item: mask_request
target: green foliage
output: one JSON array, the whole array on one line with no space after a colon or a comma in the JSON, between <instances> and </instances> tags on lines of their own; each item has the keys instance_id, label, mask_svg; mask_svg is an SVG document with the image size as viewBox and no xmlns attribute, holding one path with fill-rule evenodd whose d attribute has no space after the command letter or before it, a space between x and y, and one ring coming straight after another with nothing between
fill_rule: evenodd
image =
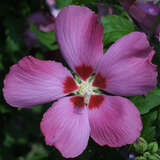
<instances>
[{"instance_id":1,"label":"green foliage","mask_svg":"<svg viewBox=\"0 0 160 160\"><path fill-rule=\"evenodd\" d=\"M10 110L6 107L4 107L1 103L0 106L0 113L3 114L10 112L8 111Z\"/></svg>"},{"instance_id":2,"label":"green foliage","mask_svg":"<svg viewBox=\"0 0 160 160\"><path fill-rule=\"evenodd\" d=\"M146 152L143 154L145 158L147 158L151 155L150 152Z\"/></svg>"},{"instance_id":3,"label":"green foliage","mask_svg":"<svg viewBox=\"0 0 160 160\"><path fill-rule=\"evenodd\" d=\"M17 44L9 35L6 40L6 48L8 52L14 52L19 51L20 47L18 42Z\"/></svg>"},{"instance_id":4,"label":"green foliage","mask_svg":"<svg viewBox=\"0 0 160 160\"><path fill-rule=\"evenodd\" d=\"M138 155L135 159L136 160L159 160L160 156L159 154L158 143L156 142L152 142L148 144L146 140L144 138L140 137L139 137L135 143L133 144L133 148Z\"/></svg>"},{"instance_id":5,"label":"green foliage","mask_svg":"<svg viewBox=\"0 0 160 160\"><path fill-rule=\"evenodd\" d=\"M59 152L53 147L49 147L45 144L43 135L40 130L40 123L44 113L52 104L41 105L28 109L17 109L8 105L4 99L0 91L0 124L1 128L0 135L0 160L65 160ZM51 59L56 60L52 57L47 55L47 51L51 51L59 49L54 32L42 32L39 30L31 23L30 28L39 39L40 47L38 48L27 48L23 40L24 39L23 34L26 28L25 25L27 17L38 11L44 11L49 13L44 0L35 1L23 0L19 1L3 0L0 3L1 30L0 47L0 86L2 91L4 78L7 74L10 66L18 62L22 57L30 55L40 59ZM138 158L154 159L155 157L160 159L160 152L156 140L160 138L160 126L159 128L160 120L160 115L158 111L160 103L160 89L158 88L143 96L136 96L131 98L140 111L142 116L143 126L142 136L144 137L147 142L147 149L142 147L138 148L145 153ZM136 30L133 28L136 28L132 22L127 19L131 19L117 0L108 0L103 2L107 5L112 5L117 15L107 15L102 20L104 27L104 46L107 47L112 43L124 35ZM100 146L90 139L87 147L83 154L76 158L73 159L78 160L102 160L111 159L126 160L127 156L122 156L121 152L123 148L118 149ZM57 0L57 7L60 8L73 4L87 6L97 13L97 2L101 2L98 0ZM160 46L158 41L153 39L149 40L156 50L156 55L154 61L159 65L158 68L160 68L159 62L160 56ZM77 81L81 81L76 76L75 75ZM129 155L126 150L125 154ZM63 62L66 67L67 64Z\"/></svg>"},{"instance_id":6,"label":"green foliage","mask_svg":"<svg viewBox=\"0 0 160 160\"><path fill-rule=\"evenodd\" d=\"M59 8L64 8L66 6L71 5L73 0L56 0L56 7Z\"/></svg>"},{"instance_id":7,"label":"green foliage","mask_svg":"<svg viewBox=\"0 0 160 160\"><path fill-rule=\"evenodd\" d=\"M147 94L142 96L136 96L129 99L138 107L138 108L141 114L143 114L147 113L152 109L158 106L159 104L160 106L160 90L159 88L155 88L154 90Z\"/></svg>"},{"instance_id":8,"label":"green foliage","mask_svg":"<svg viewBox=\"0 0 160 160\"><path fill-rule=\"evenodd\" d=\"M104 45L107 45L113 42L114 42L123 36L129 33L134 31L134 24L128 20L120 16L116 15L108 15L104 17L103 17L101 21L104 27L104 33L103 37L104 37L103 41Z\"/></svg>"},{"instance_id":9,"label":"green foliage","mask_svg":"<svg viewBox=\"0 0 160 160\"><path fill-rule=\"evenodd\" d=\"M139 156L134 159L136 160L148 160L146 158L142 156Z\"/></svg>"},{"instance_id":10,"label":"green foliage","mask_svg":"<svg viewBox=\"0 0 160 160\"><path fill-rule=\"evenodd\" d=\"M89 4L90 2L90 4L93 3L91 4L98 2L100 0L72 0L72 4L81 5L85 4Z\"/></svg>"},{"instance_id":11,"label":"green foliage","mask_svg":"<svg viewBox=\"0 0 160 160\"><path fill-rule=\"evenodd\" d=\"M153 112L152 112L143 116L142 120L143 124L143 128L141 136L145 138L148 142L154 141L156 137L156 126L157 114L158 116L157 111Z\"/></svg>"},{"instance_id":12,"label":"green foliage","mask_svg":"<svg viewBox=\"0 0 160 160\"><path fill-rule=\"evenodd\" d=\"M96 4L94 3L99 2L99 0L56 0L56 7L59 8L63 8L69 5L79 5L90 4L94 4L92 3Z\"/></svg>"},{"instance_id":13,"label":"green foliage","mask_svg":"<svg viewBox=\"0 0 160 160\"><path fill-rule=\"evenodd\" d=\"M134 147L136 152L139 153L144 153L147 149L147 145L148 145L146 140L144 138L140 137L139 137L137 141L133 144Z\"/></svg>"},{"instance_id":14,"label":"green foliage","mask_svg":"<svg viewBox=\"0 0 160 160\"><path fill-rule=\"evenodd\" d=\"M4 22L4 24L6 27L5 33L6 37L6 47L5 47L8 52L10 52L10 53L19 51L22 44L22 38L23 38L21 34L22 34L23 30L22 31L23 24L20 18L16 18L13 16L9 17L7 17Z\"/></svg>"},{"instance_id":15,"label":"green foliage","mask_svg":"<svg viewBox=\"0 0 160 160\"><path fill-rule=\"evenodd\" d=\"M33 31L35 33L39 40L41 44L45 47L50 50L56 50L58 49L58 45L56 43L56 39L55 35L53 31L51 32L43 32L39 30L31 23L30 26L31 31Z\"/></svg>"},{"instance_id":16,"label":"green foliage","mask_svg":"<svg viewBox=\"0 0 160 160\"><path fill-rule=\"evenodd\" d=\"M153 153L156 153L158 150L158 143L156 142L151 142L148 146L148 150Z\"/></svg>"},{"instance_id":17,"label":"green foliage","mask_svg":"<svg viewBox=\"0 0 160 160\"><path fill-rule=\"evenodd\" d=\"M48 153L44 147L43 145L39 144L32 144L30 152L24 157L21 157L21 156L17 159L20 160L43 160L47 158L48 157Z\"/></svg>"}]
</instances>

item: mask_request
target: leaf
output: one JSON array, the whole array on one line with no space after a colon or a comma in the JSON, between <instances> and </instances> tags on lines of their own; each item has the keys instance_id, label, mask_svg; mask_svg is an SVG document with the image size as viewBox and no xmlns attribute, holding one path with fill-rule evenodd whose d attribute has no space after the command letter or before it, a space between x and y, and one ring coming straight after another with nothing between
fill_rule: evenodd
<instances>
[{"instance_id":1,"label":"leaf","mask_svg":"<svg viewBox=\"0 0 160 160\"><path fill-rule=\"evenodd\" d=\"M156 126L154 126L154 122L156 121L157 117L157 111L150 113L146 115L142 118L143 126L143 128L141 136L145 138L148 142L154 141L155 140L156 132Z\"/></svg>"},{"instance_id":2,"label":"leaf","mask_svg":"<svg viewBox=\"0 0 160 160\"><path fill-rule=\"evenodd\" d=\"M8 36L6 40L6 50L9 52L15 52L20 50L20 48L19 43L15 42L12 38L11 40L12 37Z\"/></svg>"},{"instance_id":3,"label":"leaf","mask_svg":"<svg viewBox=\"0 0 160 160\"><path fill-rule=\"evenodd\" d=\"M0 71L5 69L2 61L3 61L3 53L0 53ZM1 105L0 104L0 106L1 106Z\"/></svg>"},{"instance_id":4,"label":"leaf","mask_svg":"<svg viewBox=\"0 0 160 160\"><path fill-rule=\"evenodd\" d=\"M0 105L0 113L4 114L10 112L10 111L5 105L1 104Z\"/></svg>"},{"instance_id":5,"label":"leaf","mask_svg":"<svg viewBox=\"0 0 160 160\"><path fill-rule=\"evenodd\" d=\"M81 5L91 3L89 4L93 3L96 3L100 1L98 0L72 0L72 4Z\"/></svg>"},{"instance_id":6,"label":"leaf","mask_svg":"<svg viewBox=\"0 0 160 160\"><path fill-rule=\"evenodd\" d=\"M69 5L78 5L91 4L99 2L98 0L56 0L56 8L63 8Z\"/></svg>"},{"instance_id":7,"label":"leaf","mask_svg":"<svg viewBox=\"0 0 160 160\"><path fill-rule=\"evenodd\" d=\"M26 159L27 160L42 160L46 158L47 158L48 154L44 146L40 144L33 144L30 152L27 154Z\"/></svg>"},{"instance_id":8,"label":"leaf","mask_svg":"<svg viewBox=\"0 0 160 160\"><path fill-rule=\"evenodd\" d=\"M63 8L67 6L72 4L72 0L56 0L56 8Z\"/></svg>"},{"instance_id":9,"label":"leaf","mask_svg":"<svg viewBox=\"0 0 160 160\"><path fill-rule=\"evenodd\" d=\"M15 142L15 140L12 136L7 133L5 136L4 145L4 146L9 147Z\"/></svg>"},{"instance_id":10,"label":"leaf","mask_svg":"<svg viewBox=\"0 0 160 160\"><path fill-rule=\"evenodd\" d=\"M134 31L134 25L128 20L120 16L116 15L108 15L104 17L101 20L102 23L104 27L104 36L103 34L104 40L103 38L104 45L107 45L113 42L114 42L123 36L129 33Z\"/></svg>"},{"instance_id":11,"label":"leaf","mask_svg":"<svg viewBox=\"0 0 160 160\"><path fill-rule=\"evenodd\" d=\"M22 22L20 18L15 18L14 16L10 16L6 18L3 23L4 23L5 28L6 27L5 31L6 39L6 43L5 47L6 51L11 53L15 52L20 51L20 50L22 43L23 32L22 28L23 28Z\"/></svg>"},{"instance_id":12,"label":"leaf","mask_svg":"<svg viewBox=\"0 0 160 160\"><path fill-rule=\"evenodd\" d=\"M130 100L136 105L142 115L143 114L148 113L149 111L155 107L158 107L156 106L160 105L160 89L156 88L154 90L145 95L141 96L139 96L131 97Z\"/></svg>"},{"instance_id":13,"label":"leaf","mask_svg":"<svg viewBox=\"0 0 160 160\"><path fill-rule=\"evenodd\" d=\"M46 47L50 50L57 50L58 48L58 44L56 43L56 39L55 35L53 31L51 32L43 32L39 30L31 23L30 26L31 31L35 33L39 40L42 45Z\"/></svg>"}]
</instances>

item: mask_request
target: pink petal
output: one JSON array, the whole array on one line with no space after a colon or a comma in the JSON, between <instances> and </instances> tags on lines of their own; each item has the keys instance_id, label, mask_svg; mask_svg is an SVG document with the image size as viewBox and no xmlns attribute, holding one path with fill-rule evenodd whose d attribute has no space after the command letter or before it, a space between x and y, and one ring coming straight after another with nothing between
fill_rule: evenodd
<instances>
[{"instance_id":1,"label":"pink petal","mask_svg":"<svg viewBox=\"0 0 160 160\"><path fill-rule=\"evenodd\" d=\"M45 140L47 144L52 146L53 145L59 150L64 157L68 158L72 158L77 156L81 154L87 146L90 132L90 128L89 125L87 108L84 105L82 108L75 105L75 99L78 99L77 103L78 105L80 99L76 97L66 97L59 100L55 103L52 106L49 110L45 113L41 122L41 130L44 136L45 136Z\"/></svg>"},{"instance_id":2,"label":"pink petal","mask_svg":"<svg viewBox=\"0 0 160 160\"><path fill-rule=\"evenodd\" d=\"M64 67L61 64L54 61L44 61L36 59L30 56L26 57L25 57L16 64L11 67L9 73L6 77L4 81L4 84L3 93L7 103L15 107L27 107L36 105L52 101L56 99L64 96L78 89L78 87L73 78L70 72Z\"/></svg>"},{"instance_id":3,"label":"pink petal","mask_svg":"<svg viewBox=\"0 0 160 160\"><path fill-rule=\"evenodd\" d=\"M93 83L93 86L103 89L108 92L119 95L126 96L131 96L144 94L148 92L154 88L156 86L157 82L157 77L156 66L152 64L152 58L154 54L154 51L150 46L145 35L145 34L138 32L134 32L132 33L127 35L122 38L116 42L112 45L104 56L100 61L99 65L96 72L97 74L95 79Z\"/></svg>"},{"instance_id":4,"label":"pink petal","mask_svg":"<svg viewBox=\"0 0 160 160\"><path fill-rule=\"evenodd\" d=\"M100 58L103 54L103 46L102 42L103 30L103 26L97 20L97 15L89 9L85 7L75 6L69 6L63 9L62 9L58 16L56 20L56 31L57 39L59 43L62 53L70 67L84 80L86 80L93 72Z\"/></svg>"},{"instance_id":5,"label":"pink petal","mask_svg":"<svg viewBox=\"0 0 160 160\"><path fill-rule=\"evenodd\" d=\"M142 125L139 112L138 111L134 104L132 103L127 99L122 97L116 96L111 96L101 95L99 96L103 96L104 99L101 105L97 107L96 106L89 109L88 113L91 130L91 137L100 145L107 145L111 147L120 147L127 144L131 144L140 136L141 128L142 130Z\"/></svg>"}]
</instances>

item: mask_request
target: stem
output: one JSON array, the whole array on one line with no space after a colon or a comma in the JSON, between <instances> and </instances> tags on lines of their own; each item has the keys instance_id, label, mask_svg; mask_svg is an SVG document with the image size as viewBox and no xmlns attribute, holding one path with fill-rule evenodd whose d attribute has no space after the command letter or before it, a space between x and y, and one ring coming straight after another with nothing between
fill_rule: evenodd
<instances>
[{"instance_id":1,"label":"stem","mask_svg":"<svg viewBox=\"0 0 160 160\"><path fill-rule=\"evenodd\" d=\"M155 32L160 21L160 10L153 24L149 33L149 38L153 38L152 37Z\"/></svg>"}]
</instances>

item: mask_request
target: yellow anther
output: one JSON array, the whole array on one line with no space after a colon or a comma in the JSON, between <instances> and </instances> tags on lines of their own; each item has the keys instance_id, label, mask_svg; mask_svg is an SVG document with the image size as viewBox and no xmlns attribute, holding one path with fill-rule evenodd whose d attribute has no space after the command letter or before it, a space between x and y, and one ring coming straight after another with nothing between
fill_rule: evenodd
<instances>
[{"instance_id":1,"label":"yellow anther","mask_svg":"<svg viewBox=\"0 0 160 160\"><path fill-rule=\"evenodd\" d=\"M82 97L83 95L85 99L85 103L88 104L88 101L90 96L93 92L93 90L92 85L88 82L82 82L80 85L79 93Z\"/></svg>"}]
</instances>

